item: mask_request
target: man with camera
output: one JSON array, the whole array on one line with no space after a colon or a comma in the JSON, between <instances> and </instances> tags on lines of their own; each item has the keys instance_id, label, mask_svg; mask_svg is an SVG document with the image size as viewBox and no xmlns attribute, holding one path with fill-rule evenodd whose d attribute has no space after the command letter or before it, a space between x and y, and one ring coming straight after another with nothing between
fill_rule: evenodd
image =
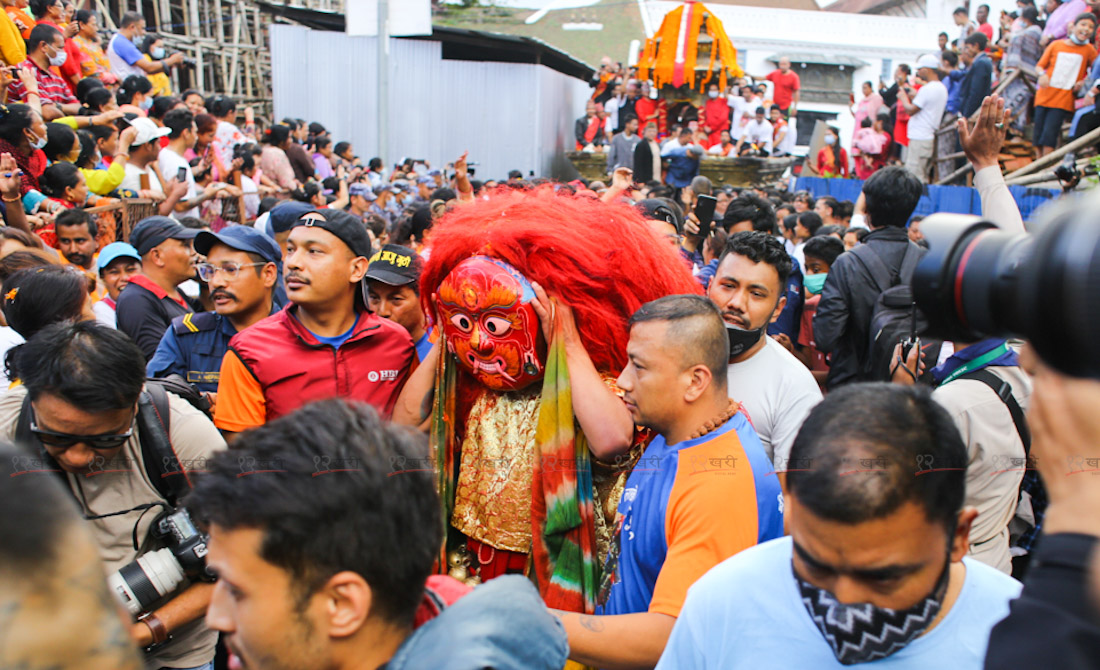
<instances>
[{"instance_id":1,"label":"man with camera","mask_svg":"<svg viewBox=\"0 0 1100 670\"><path fill-rule=\"evenodd\" d=\"M49 325L10 355L22 384L0 397L0 437L19 441L36 463L26 470L58 473L91 526L102 560L113 574L111 588L138 620L131 625L131 635L146 652L146 667L210 668L217 636L202 621L213 588L209 583L191 583L205 576L202 566L205 546L175 504L189 488L194 471L205 469L205 459L226 445L209 419L183 398L146 385L142 351L120 332L89 322Z\"/></svg>"},{"instance_id":2,"label":"man with camera","mask_svg":"<svg viewBox=\"0 0 1100 670\"><path fill-rule=\"evenodd\" d=\"M144 16L138 12L126 12L121 19L118 32L111 38L106 51L113 72L120 81L131 75L145 76L147 74L166 73L171 67L180 65L185 60L182 53L174 53L161 60L144 59L141 51L135 46L135 42L145 36L146 24Z\"/></svg>"}]
</instances>

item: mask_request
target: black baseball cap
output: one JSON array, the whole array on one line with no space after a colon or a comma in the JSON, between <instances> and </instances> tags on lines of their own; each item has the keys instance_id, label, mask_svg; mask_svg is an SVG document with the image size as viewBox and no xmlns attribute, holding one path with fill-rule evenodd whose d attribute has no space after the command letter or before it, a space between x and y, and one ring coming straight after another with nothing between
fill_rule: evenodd
<instances>
[{"instance_id":1,"label":"black baseball cap","mask_svg":"<svg viewBox=\"0 0 1100 670\"><path fill-rule=\"evenodd\" d=\"M250 226L240 225L233 225L227 227L218 233L202 231L195 237L194 248L200 255L207 256L214 245L220 243L236 250L259 255L265 262L280 263L282 259L281 251L276 243L270 237Z\"/></svg>"},{"instance_id":2,"label":"black baseball cap","mask_svg":"<svg viewBox=\"0 0 1100 670\"><path fill-rule=\"evenodd\" d=\"M185 240L193 240L200 231L186 228L171 218L164 216L151 216L140 221L131 231L129 240L131 245L136 248L139 254L143 256L168 239Z\"/></svg>"},{"instance_id":3,"label":"black baseball cap","mask_svg":"<svg viewBox=\"0 0 1100 670\"><path fill-rule=\"evenodd\" d=\"M359 218L344 211L327 208L306 213L294 224L292 228L303 226L320 228L335 235L348 246L355 255L370 259L372 255L372 247L363 222Z\"/></svg>"},{"instance_id":4,"label":"black baseball cap","mask_svg":"<svg viewBox=\"0 0 1100 670\"><path fill-rule=\"evenodd\" d=\"M385 244L380 251L370 258L370 263L365 278L369 280L375 280L391 286L403 286L418 281L422 265L422 258L413 250L404 246L393 244Z\"/></svg>"}]
</instances>

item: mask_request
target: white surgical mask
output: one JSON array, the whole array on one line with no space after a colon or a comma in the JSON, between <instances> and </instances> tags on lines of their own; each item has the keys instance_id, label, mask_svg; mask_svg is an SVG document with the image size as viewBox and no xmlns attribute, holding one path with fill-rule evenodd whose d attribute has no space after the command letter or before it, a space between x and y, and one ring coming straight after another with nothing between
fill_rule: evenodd
<instances>
[{"instance_id":1,"label":"white surgical mask","mask_svg":"<svg viewBox=\"0 0 1100 670\"><path fill-rule=\"evenodd\" d=\"M711 99L716 99L718 96L718 92L716 91L709 91L707 96Z\"/></svg>"},{"instance_id":2,"label":"white surgical mask","mask_svg":"<svg viewBox=\"0 0 1100 670\"><path fill-rule=\"evenodd\" d=\"M66 62L67 58L67 54L64 50L60 50L54 57L49 59L50 65L60 67Z\"/></svg>"},{"instance_id":3,"label":"white surgical mask","mask_svg":"<svg viewBox=\"0 0 1100 670\"><path fill-rule=\"evenodd\" d=\"M47 143L47 137L40 137L31 130L31 134L35 139L31 143L32 148L37 150L43 148Z\"/></svg>"},{"instance_id":4,"label":"white surgical mask","mask_svg":"<svg viewBox=\"0 0 1100 670\"><path fill-rule=\"evenodd\" d=\"M138 105L143 111L147 111L152 108L153 102L153 98L148 96Z\"/></svg>"},{"instance_id":5,"label":"white surgical mask","mask_svg":"<svg viewBox=\"0 0 1100 670\"><path fill-rule=\"evenodd\" d=\"M836 137L832 135L827 135L824 139L825 144L829 145L833 145L836 141Z\"/></svg>"},{"instance_id":6,"label":"white surgical mask","mask_svg":"<svg viewBox=\"0 0 1100 670\"><path fill-rule=\"evenodd\" d=\"M165 54L165 49L162 47L156 47L151 50L151 55L154 60L159 60L164 58Z\"/></svg>"}]
</instances>

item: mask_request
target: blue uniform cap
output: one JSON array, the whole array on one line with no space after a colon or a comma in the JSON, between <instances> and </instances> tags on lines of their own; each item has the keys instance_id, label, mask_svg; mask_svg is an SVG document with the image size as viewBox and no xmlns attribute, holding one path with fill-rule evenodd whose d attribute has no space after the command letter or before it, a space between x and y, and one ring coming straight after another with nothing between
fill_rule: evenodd
<instances>
[{"instance_id":1,"label":"blue uniform cap","mask_svg":"<svg viewBox=\"0 0 1100 670\"><path fill-rule=\"evenodd\" d=\"M234 225L228 227L217 233L201 231L195 239L194 246L197 253L207 256L214 244L220 243L240 251L257 254L265 261L275 263L280 263L282 259L281 251L275 242L270 237L250 226Z\"/></svg>"}]
</instances>

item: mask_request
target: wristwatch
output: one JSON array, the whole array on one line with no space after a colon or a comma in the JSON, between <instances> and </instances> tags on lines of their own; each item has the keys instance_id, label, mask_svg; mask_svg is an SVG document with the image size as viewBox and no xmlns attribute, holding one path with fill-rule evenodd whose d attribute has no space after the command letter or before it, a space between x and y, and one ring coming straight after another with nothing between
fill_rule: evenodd
<instances>
[{"instance_id":1,"label":"wristwatch","mask_svg":"<svg viewBox=\"0 0 1100 670\"><path fill-rule=\"evenodd\" d=\"M163 622L156 616L154 612L150 611L138 617L138 621L146 624L152 634L153 642L143 650L147 653L150 652L162 646L171 640L172 636Z\"/></svg>"}]
</instances>

